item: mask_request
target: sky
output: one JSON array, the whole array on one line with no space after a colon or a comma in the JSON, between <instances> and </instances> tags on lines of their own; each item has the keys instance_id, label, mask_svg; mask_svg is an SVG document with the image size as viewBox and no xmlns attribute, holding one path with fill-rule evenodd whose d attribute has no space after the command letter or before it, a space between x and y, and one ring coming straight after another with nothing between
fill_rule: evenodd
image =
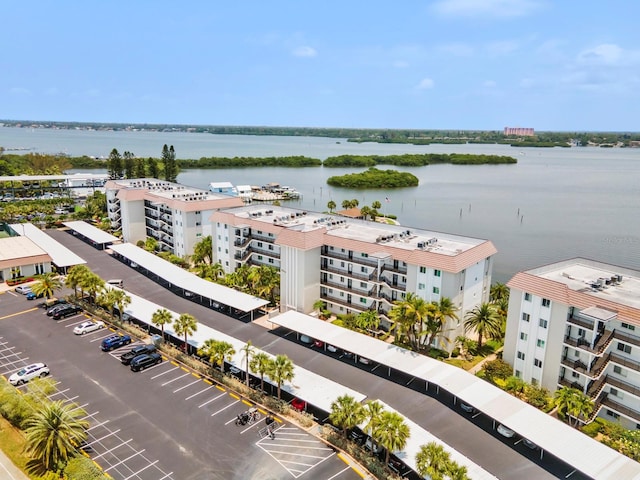
<instances>
[{"instance_id":1,"label":"sky","mask_svg":"<svg viewBox=\"0 0 640 480\"><path fill-rule=\"evenodd\" d=\"M24 0L1 2L2 44L0 51L0 119L21 120L172 124L413 129L456 129L501 130L506 126L532 127L542 131L639 131L640 109L640 2L633 0L404 0L396 2L368 0L306 2L277 0L223 2L150 0L94 2L70 0L58 2Z\"/></svg>"}]
</instances>

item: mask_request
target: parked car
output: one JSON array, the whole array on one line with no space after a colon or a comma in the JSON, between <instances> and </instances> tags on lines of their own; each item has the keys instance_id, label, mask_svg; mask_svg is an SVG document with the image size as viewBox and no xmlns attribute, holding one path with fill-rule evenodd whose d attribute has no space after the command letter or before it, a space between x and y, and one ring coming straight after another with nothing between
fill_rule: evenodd
<instances>
[{"instance_id":1,"label":"parked car","mask_svg":"<svg viewBox=\"0 0 640 480\"><path fill-rule=\"evenodd\" d=\"M298 398L294 398L291 402L291 407L300 412L305 411L307 406L307 402Z\"/></svg>"},{"instance_id":2,"label":"parked car","mask_svg":"<svg viewBox=\"0 0 640 480\"><path fill-rule=\"evenodd\" d=\"M57 320L71 316L82 312L82 308L78 306L74 305L67 305L57 310L52 314L52 319Z\"/></svg>"},{"instance_id":3,"label":"parked car","mask_svg":"<svg viewBox=\"0 0 640 480\"><path fill-rule=\"evenodd\" d=\"M525 438L523 438L523 444L528 448L534 450L538 448L538 445L537 445L533 442Z\"/></svg>"},{"instance_id":4,"label":"parked car","mask_svg":"<svg viewBox=\"0 0 640 480\"><path fill-rule=\"evenodd\" d=\"M23 295L26 295L32 291L31 287L29 286L23 285L19 285L15 288L15 292L19 293Z\"/></svg>"},{"instance_id":5,"label":"parked car","mask_svg":"<svg viewBox=\"0 0 640 480\"><path fill-rule=\"evenodd\" d=\"M365 435L358 427L354 427L351 431L349 435L350 437L356 444L361 445L364 443L365 439Z\"/></svg>"},{"instance_id":6,"label":"parked car","mask_svg":"<svg viewBox=\"0 0 640 480\"><path fill-rule=\"evenodd\" d=\"M136 357L132 360L130 364L130 368L133 372L137 372L144 369L158 364L162 362L162 357L159 353L155 352L155 353L140 355Z\"/></svg>"},{"instance_id":7,"label":"parked car","mask_svg":"<svg viewBox=\"0 0 640 480\"><path fill-rule=\"evenodd\" d=\"M132 340L130 335L124 334L114 334L102 340L101 345L101 349L104 351L108 351L130 344Z\"/></svg>"},{"instance_id":8,"label":"parked car","mask_svg":"<svg viewBox=\"0 0 640 480\"><path fill-rule=\"evenodd\" d=\"M300 342L304 343L309 345L313 343L313 339L312 338L308 336L303 334L304 335L300 335L299 340L300 338Z\"/></svg>"},{"instance_id":9,"label":"parked car","mask_svg":"<svg viewBox=\"0 0 640 480\"><path fill-rule=\"evenodd\" d=\"M47 365L43 363L35 363L24 367L17 372L13 374L9 377L9 383L14 386L23 384L37 377L44 377L49 375L50 371Z\"/></svg>"},{"instance_id":10,"label":"parked car","mask_svg":"<svg viewBox=\"0 0 640 480\"><path fill-rule=\"evenodd\" d=\"M38 294L32 291L31 291L26 294L27 301L28 300L33 300L44 297L44 293L42 292Z\"/></svg>"},{"instance_id":11,"label":"parked car","mask_svg":"<svg viewBox=\"0 0 640 480\"><path fill-rule=\"evenodd\" d=\"M38 307L45 309L50 309L58 305L62 305L67 303L67 301L63 299L58 299L54 297L54 298L47 299L47 300L39 304L38 303Z\"/></svg>"},{"instance_id":12,"label":"parked car","mask_svg":"<svg viewBox=\"0 0 640 480\"><path fill-rule=\"evenodd\" d=\"M498 433L507 438L512 438L515 434L515 432L507 427L501 424L499 424L497 428Z\"/></svg>"},{"instance_id":13,"label":"parked car","mask_svg":"<svg viewBox=\"0 0 640 480\"><path fill-rule=\"evenodd\" d=\"M82 335L104 328L105 326L104 322L97 320L99 321L86 321L82 323L74 328L73 333L77 335ZM59 311L56 315L60 313ZM54 317L55 319L55 314Z\"/></svg>"},{"instance_id":14,"label":"parked car","mask_svg":"<svg viewBox=\"0 0 640 480\"><path fill-rule=\"evenodd\" d=\"M314 340L313 345L314 343L314 347L320 348L324 347L324 342L319 340Z\"/></svg>"},{"instance_id":15,"label":"parked car","mask_svg":"<svg viewBox=\"0 0 640 480\"><path fill-rule=\"evenodd\" d=\"M400 476L404 476L408 472L409 468L400 460L394 455L390 453L388 465L391 470Z\"/></svg>"},{"instance_id":16,"label":"parked car","mask_svg":"<svg viewBox=\"0 0 640 480\"><path fill-rule=\"evenodd\" d=\"M62 309L66 308L70 305L65 302L65 304L59 304L47 309L47 313L46 311L47 316L52 316L58 311Z\"/></svg>"},{"instance_id":17,"label":"parked car","mask_svg":"<svg viewBox=\"0 0 640 480\"><path fill-rule=\"evenodd\" d=\"M463 402L460 402L459 405L462 410L468 413L473 413L475 412L475 408Z\"/></svg>"},{"instance_id":18,"label":"parked car","mask_svg":"<svg viewBox=\"0 0 640 480\"><path fill-rule=\"evenodd\" d=\"M129 365L134 358L141 355L147 355L156 352L156 347L151 344L146 344L144 345L140 345L133 348L129 351L125 353L120 356L121 363L125 365Z\"/></svg>"},{"instance_id":19,"label":"parked car","mask_svg":"<svg viewBox=\"0 0 640 480\"><path fill-rule=\"evenodd\" d=\"M382 448L378 443L373 441L371 437L367 436L366 438L365 445L364 443L365 448L375 454L381 453L382 449Z\"/></svg>"},{"instance_id":20,"label":"parked car","mask_svg":"<svg viewBox=\"0 0 640 480\"><path fill-rule=\"evenodd\" d=\"M365 365L370 365L372 361L367 358L360 356L358 359L359 362Z\"/></svg>"},{"instance_id":21,"label":"parked car","mask_svg":"<svg viewBox=\"0 0 640 480\"><path fill-rule=\"evenodd\" d=\"M330 344L327 344L327 350L332 353L336 353L338 352L338 348Z\"/></svg>"}]
</instances>

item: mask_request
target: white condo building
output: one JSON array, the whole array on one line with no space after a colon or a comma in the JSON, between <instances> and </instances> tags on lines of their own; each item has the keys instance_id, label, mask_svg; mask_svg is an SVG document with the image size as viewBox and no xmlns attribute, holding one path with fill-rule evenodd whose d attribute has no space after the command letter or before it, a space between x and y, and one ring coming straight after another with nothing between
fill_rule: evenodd
<instances>
[{"instance_id":1,"label":"white condo building","mask_svg":"<svg viewBox=\"0 0 640 480\"><path fill-rule=\"evenodd\" d=\"M552 392L563 386L575 387L589 396L595 401L594 413L612 421L619 420L625 428L640 428L640 272L581 258L577 258L518 273L506 284L511 288L503 359L513 366L515 375L530 383L540 384Z\"/></svg>"},{"instance_id":2,"label":"white condo building","mask_svg":"<svg viewBox=\"0 0 640 480\"><path fill-rule=\"evenodd\" d=\"M280 302L282 311L295 310L304 313L312 312L314 303L321 299L333 313L358 313L373 309L381 315L382 324L388 326L386 314L392 307L394 301L404 298L409 291L431 302L448 296L458 309L459 317L488 299L495 248L490 241L410 228L268 205L250 205L242 207L220 210L212 215L214 261L219 262L228 274L244 264L273 266L280 270ZM461 325L449 325L447 336L452 339L463 332Z\"/></svg>"},{"instance_id":3,"label":"white condo building","mask_svg":"<svg viewBox=\"0 0 640 480\"><path fill-rule=\"evenodd\" d=\"M238 197L214 193L152 178L139 179L109 180L105 186L108 214L113 228L122 229L123 241L133 243L151 237L157 240L161 249L182 257L192 254L194 246L204 237L212 234L210 217L218 209L243 205L243 201Z\"/></svg>"}]
</instances>

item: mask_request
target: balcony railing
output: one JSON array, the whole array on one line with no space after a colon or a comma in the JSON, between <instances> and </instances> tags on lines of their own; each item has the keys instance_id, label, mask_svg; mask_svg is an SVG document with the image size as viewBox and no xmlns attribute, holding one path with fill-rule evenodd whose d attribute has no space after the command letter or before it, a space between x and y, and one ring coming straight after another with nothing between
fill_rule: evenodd
<instances>
[{"instance_id":1,"label":"balcony railing","mask_svg":"<svg viewBox=\"0 0 640 480\"><path fill-rule=\"evenodd\" d=\"M602 391L607 383L608 375L605 375L600 378L596 380L591 381L588 387L587 391L587 395L592 398L598 397Z\"/></svg>"},{"instance_id":2,"label":"balcony railing","mask_svg":"<svg viewBox=\"0 0 640 480\"><path fill-rule=\"evenodd\" d=\"M617 340L620 340L631 344L636 346L640 346L640 337L639 337L625 333L618 329L613 331L616 333L612 336Z\"/></svg>"},{"instance_id":3,"label":"balcony railing","mask_svg":"<svg viewBox=\"0 0 640 480\"><path fill-rule=\"evenodd\" d=\"M326 294L321 293L320 298L327 301L335 304L339 304L360 312L368 310L370 306L359 303L351 303L341 298L337 298Z\"/></svg>"},{"instance_id":4,"label":"balcony railing","mask_svg":"<svg viewBox=\"0 0 640 480\"><path fill-rule=\"evenodd\" d=\"M559 377L558 382L560 384L568 387L577 389L582 392L583 390L583 385L578 382L579 381L573 380L573 381L567 378L561 377Z\"/></svg>"},{"instance_id":5,"label":"balcony railing","mask_svg":"<svg viewBox=\"0 0 640 480\"><path fill-rule=\"evenodd\" d=\"M630 418L637 423L640 423L640 412L612 400L612 395L609 395L604 398L602 402L602 406L612 409L618 413Z\"/></svg>"},{"instance_id":6,"label":"balcony railing","mask_svg":"<svg viewBox=\"0 0 640 480\"><path fill-rule=\"evenodd\" d=\"M274 243L275 239L275 237L271 237L267 235L259 234L254 231L252 231L250 235L250 237L254 240L264 241L268 243Z\"/></svg>"},{"instance_id":7,"label":"balcony railing","mask_svg":"<svg viewBox=\"0 0 640 480\"><path fill-rule=\"evenodd\" d=\"M321 284L327 286L345 291L359 296L366 297L370 296L367 292L357 289L352 286L350 287L345 283L334 282L329 280L321 280Z\"/></svg>"},{"instance_id":8,"label":"balcony railing","mask_svg":"<svg viewBox=\"0 0 640 480\"><path fill-rule=\"evenodd\" d=\"M636 397L640 397L640 388L632 384L610 375L606 375L606 383L615 387L621 390L629 393L636 396Z\"/></svg>"},{"instance_id":9,"label":"balcony railing","mask_svg":"<svg viewBox=\"0 0 640 480\"><path fill-rule=\"evenodd\" d=\"M589 341L581 337L576 339L569 336L565 336L564 343L596 355L601 355L610 344L614 336L615 330L605 330L605 333L597 338L594 347L592 348Z\"/></svg>"},{"instance_id":10,"label":"balcony railing","mask_svg":"<svg viewBox=\"0 0 640 480\"><path fill-rule=\"evenodd\" d=\"M395 273L406 274L407 272L407 266L400 265L399 263L397 267L392 266L394 265L392 264L384 264L384 269Z\"/></svg>"},{"instance_id":11,"label":"balcony railing","mask_svg":"<svg viewBox=\"0 0 640 480\"><path fill-rule=\"evenodd\" d=\"M358 255L354 255L350 256L348 254L324 249L321 254L327 257L338 259L369 266L377 267L378 263L377 259L371 259L367 257L362 257Z\"/></svg>"},{"instance_id":12,"label":"balcony railing","mask_svg":"<svg viewBox=\"0 0 640 480\"><path fill-rule=\"evenodd\" d=\"M406 282L393 281L381 275L380 277L380 281L390 287L397 290L406 291Z\"/></svg>"},{"instance_id":13,"label":"balcony railing","mask_svg":"<svg viewBox=\"0 0 640 480\"><path fill-rule=\"evenodd\" d=\"M579 371L583 371L585 374L587 370L587 365L582 361L579 359L572 359L565 355L565 356L562 357L561 362L563 365L568 366L574 370Z\"/></svg>"},{"instance_id":14,"label":"balcony railing","mask_svg":"<svg viewBox=\"0 0 640 480\"><path fill-rule=\"evenodd\" d=\"M567 321L569 323L577 325L588 330L593 330L594 326L594 325L593 321L586 320L582 318L579 318L574 316L570 316Z\"/></svg>"},{"instance_id":15,"label":"balcony railing","mask_svg":"<svg viewBox=\"0 0 640 480\"><path fill-rule=\"evenodd\" d=\"M368 274L357 272L350 272L326 265L321 265L321 271L325 271L337 274L343 276L363 280L373 280L373 274Z\"/></svg>"},{"instance_id":16,"label":"balcony railing","mask_svg":"<svg viewBox=\"0 0 640 480\"><path fill-rule=\"evenodd\" d=\"M640 372L640 362L635 361L614 353L609 353L611 361L619 365L627 367Z\"/></svg>"},{"instance_id":17,"label":"balcony railing","mask_svg":"<svg viewBox=\"0 0 640 480\"><path fill-rule=\"evenodd\" d=\"M234 242L234 246L239 247L244 247L249 243L251 242L251 238L243 238L241 239L236 239Z\"/></svg>"},{"instance_id":18,"label":"balcony railing","mask_svg":"<svg viewBox=\"0 0 640 480\"><path fill-rule=\"evenodd\" d=\"M253 252L257 254L264 255L274 258L280 259L280 255L279 253L272 250L270 250L266 248L261 248L254 245L253 245L247 250L251 250Z\"/></svg>"}]
</instances>

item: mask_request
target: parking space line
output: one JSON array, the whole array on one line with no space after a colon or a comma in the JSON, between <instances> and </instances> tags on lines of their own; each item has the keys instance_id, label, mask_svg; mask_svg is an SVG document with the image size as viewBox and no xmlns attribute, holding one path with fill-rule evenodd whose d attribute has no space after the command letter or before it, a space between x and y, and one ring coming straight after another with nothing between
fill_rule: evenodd
<instances>
[{"instance_id":1,"label":"parking space line","mask_svg":"<svg viewBox=\"0 0 640 480\"><path fill-rule=\"evenodd\" d=\"M166 382L162 384L161 385L161 386L165 386L175 381L185 377L185 376L189 376L189 373L187 373L180 376Z\"/></svg>"},{"instance_id":2,"label":"parking space line","mask_svg":"<svg viewBox=\"0 0 640 480\"><path fill-rule=\"evenodd\" d=\"M49 399L54 396L60 394L62 394L68 391L69 389L70 388L65 388L67 389L57 391L54 393L48 396Z\"/></svg>"},{"instance_id":3,"label":"parking space line","mask_svg":"<svg viewBox=\"0 0 640 480\"><path fill-rule=\"evenodd\" d=\"M130 440L125 441L106 451L92 458L95 462L96 459L101 457L111 452L116 449L126 445L130 442L132 441L132 439L128 439Z\"/></svg>"},{"instance_id":4,"label":"parking space line","mask_svg":"<svg viewBox=\"0 0 640 480\"><path fill-rule=\"evenodd\" d=\"M0 317L0 321L1 320L8 318L9 318L27 313L37 310L37 307L30 309L24 311L18 312Z\"/></svg>"},{"instance_id":5,"label":"parking space line","mask_svg":"<svg viewBox=\"0 0 640 480\"><path fill-rule=\"evenodd\" d=\"M66 398L62 401L65 402L71 402L78 398L79 396L80 395L75 395L77 396L69 397Z\"/></svg>"},{"instance_id":6,"label":"parking space line","mask_svg":"<svg viewBox=\"0 0 640 480\"><path fill-rule=\"evenodd\" d=\"M104 425L110 421L108 419L104 421L97 424L93 425L90 427L85 430L88 431L89 431L95 428L100 427ZM92 414L91 416L95 415L96 414Z\"/></svg>"},{"instance_id":7,"label":"parking space line","mask_svg":"<svg viewBox=\"0 0 640 480\"><path fill-rule=\"evenodd\" d=\"M173 473L174 472L171 472L165 475L165 476L158 479L159 480L164 480L170 477Z\"/></svg>"},{"instance_id":8,"label":"parking space line","mask_svg":"<svg viewBox=\"0 0 640 480\"><path fill-rule=\"evenodd\" d=\"M80 319L80 320L74 323L71 323L67 325L65 325L65 328L67 328L78 325L84 322L85 321L84 319ZM72 317L69 317L67 320L74 320L78 318L78 315ZM58 323L62 323L66 321L66 320L61 320L63 321L58 321Z\"/></svg>"},{"instance_id":9,"label":"parking space line","mask_svg":"<svg viewBox=\"0 0 640 480\"><path fill-rule=\"evenodd\" d=\"M173 391L173 393L177 393L177 392L189 387L190 386L197 383L200 383L200 380L198 379L188 384Z\"/></svg>"},{"instance_id":10,"label":"parking space line","mask_svg":"<svg viewBox=\"0 0 640 480\"><path fill-rule=\"evenodd\" d=\"M96 443L100 442L105 439L120 432L121 429L118 429L114 431L109 433L106 435L98 439L96 439L86 445L88 445L90 446Z\"/></svg>"},{"instance_id":11,"label":"parking space line","mask_svg":"<svg viewBox=\"0 0 640 480\"><path fill-rule=\"evenodd\" d=\"M198 406L198 408L200 408L218 399L219 398L224 396L224 393L223 393L219 395Z\"/></svg>"},{"instance_id":12,"label":"parking space line","mask_svg":"<svg viewBox=\"0 0 640 480\"><path fill-rule=\"evenodd\" d=\"M9 362L6 362L8 363L1 365L4 367L8 365L10 365L18 363L23 362L26 364L26 360L30 359L28 358L30 357L25 357L25 358ZM5 374L12 372L12 370L9 370L9 371L2 373Z\"/></svg>"},{"instance_id":13,"label":"parking space line","mask_svg":"<svg viewBox=\"0 0 640 480\"><path fill-rule=\"evenodd\" d=\"M238 403L240 401L235 401L237 402L233 402L225 407L210 415L213 416L214 416L222 412Z\"/></svg>"},{"instance_id":14,"label":"parking space line","mask_svg":"<svg viewBox=\"0 0 640 480\"><path fill-rule=\"evenodd\" d=\"M153 379L154 379L177 369L179 367L175 367L171 369L159 374L152 377L150 378Z\"/></svg>"},{"instance_id":15,"label":"parking space line","mask_svg":"<svg viewBox=\"0 0 640 480\"><path fill-rule=\"evenodd\" d=\"M335 478L336 478L346 471L347 471L352 467L347 466L342 470L334 475L328 478L327 480L332 480Z\"/></svg>"},{"instance_id":16,"label":"parking space line","mask_svg":"<svg viewBox=\"0 0 640 480\"><path fill-rule=\"evenodd\" d=\"M209 386L202 390L185 398L185 400L188 400L200 394L205 392L206 391L207 391L214 387L213 386Z\"/></svg>"},{"instance_id":17,"label":"parking space line","mask_svg":"<svg viewBox=\"0 0 640 480\"><path fill-rule=\"evenodd\" d=\"M10 357L19 355L23 353L24 352L15 352L8 354L4 354L4 350L1 352L3 354L1 358L6 359ZM11 349L5 349L6 350L10 350L14 348L14 347L9 348Z\"/></svg>"},{"instance_id":18,"label":"parking space line","mask_svg":"<svg viewBox=\"0 0 640 480\"><path fill-rule=\"evenodd\" d=\"M147 469L155 465L158 461L158 460L153 461L155 462L150 463L141 469L131 475L130 476L125 478L124 480L128 480L135 476L138 476L138 474Z\"/></svg>"},{"instance_id":19,"label":"parking space line","mask_svg":"<svg viewBox=\"0 0 640 480\"><path fill-rule=\"evenodd\" d=\"M100 411L97 411L91 414L89 414L82 418L83 420L88 419L95 416L96 415L100 413Z\"/></svg>"},{"instance_id":20,"label":"parking space line","mask_svg":"<svg viewBox=\"0 0 640 480\"><path fill-rule=\"evenodd\" d=\"M90 340L90 344L91 343L98 341L99 341L112 335L112 333L109 333L107 332L101 337ZM102 328L98 330L89 334L90 335L96 333L101 332ZM84 335L87 336L87 334Z\"/></svg>"},{"instance_id":21,"label":"parking space line","mask_svg":"<svg viewBox=\"0 0 640 480\"><path fill-rule=\"evenodd\" d=\"M113 465L112 465L106 469L104 469L104 472L106 472L111 469L129 460L134 457L139 455L143 453L146 449L143 449L139 451L128 457Z\"/></svg>"}]
</instances>

